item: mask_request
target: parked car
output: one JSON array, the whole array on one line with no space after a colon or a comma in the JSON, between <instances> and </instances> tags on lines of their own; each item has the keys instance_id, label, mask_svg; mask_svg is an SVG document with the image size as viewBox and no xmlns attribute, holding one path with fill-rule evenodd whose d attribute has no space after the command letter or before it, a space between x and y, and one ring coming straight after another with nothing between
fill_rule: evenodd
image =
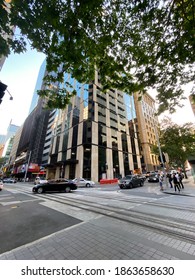
<instances>
[{"instance_id":1,"label":"parked car","mask_svg":"<svg viewBox=\"0 0 195 280\"><path fill-rule=\"evenodd\" d=\"M143 183L146 179L146 178L145 174L137 174L137 176L143 180Z\"/></svg>"},{"instance_id":2,"label":"parked car","mask_svg":"<svg viewBox=\"0 0 195 280\"><path fill-rule=\"evenodd\" d=\"M0 181L0 191L2 191L3 187L3 181Z\"/></svg>"},{"instance_id":3,"label":"parked car","mask_svg":"<svg viewBox=\"0 0 195 280\"><path fill-rule=\"evenodd\" d=\"M159 182L159 178L158 174L151 174L148 178L148 182Z\"/></svg>"},{"instance_id":4,"label":"parked car","mask_svg":"<svg viewBox=\"0 0 195 280\"><path fill-rule=\"evenodd\" d=\"M148 173L147 171L145 175L146 177L147 178L148 178L152 175L157 175L158 173L158 171L148 171Z\"/></svg>"},{"instance_id":5,"label":"parked car","mask_svg":"<svg viewBox=\"0 0 195 280\"><path fill-rule=\"evenodd\" d=\"M36 192L40 194L44 192L48 192L63 191L67 193L77 189L77 187L76 183L70 180L64 179L60 179L58 180L49 180L48 182L35 185L32 189L32 192Z\"/></svg>"},{"instance_id":6,"label":"parked car","mask_svg":"<svg viewBox=\"0 0 195 280\"><path fill-rule=\"evenodd\" d=\"M121 179L120 179L118 184L121 189L126 188L131 188L139 186L143 186L144 185L144 181L143 178L140 177L136 175L128 175L126 176Z\"/></svg>"},{"instance_id":7,"label":"parked car","mask_svg":"<svg viewBox=\"0 0 195 280\"><path fill-rule=\"evenodd\" d=\"M48 181L43 177L36 177L34 182L35 186L36 184L47 183Z\"/></svg>"},{"instance_id":8,"label":"parked car","mask_svg":"<svg viewBox=\"0 0 195 280\"><path fill-rule=\"evenodd\" d=\"M82 178L76 178L72 180L72 181L76 183L78 187L93 187L95 185L95 181L94 183L93 181Z\"/></svg>"},{"instance_id":9,"label":"parked car","mask_svg":"<svg viewBox=\"0 0 195 280\"><path fill-rule=\"evenodd\" d=\"M3 183L16 183L17 181L15 179L11 178L4 178L3 181Z\"/></svg>"}]
</instances>

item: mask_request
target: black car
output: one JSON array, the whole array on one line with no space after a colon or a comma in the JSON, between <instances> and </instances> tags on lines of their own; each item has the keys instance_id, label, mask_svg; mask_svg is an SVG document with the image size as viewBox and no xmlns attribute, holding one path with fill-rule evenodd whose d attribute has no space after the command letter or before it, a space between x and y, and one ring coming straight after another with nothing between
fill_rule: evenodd
<instances>
[{"instance_id":1,"label":"black car","mask_svg":"<svg viewBox=\"0 0 195 280\"><path fill-rule=\"evenodd\" d=\"M139 186L143 186L144 185L144 181L143 178L136 175L126 175L128 176L121 178L123 179L120 179L118 184L121 189L126 188L131 188Z\"/></svg>"},{"instance_id":2,"label":"black car","mask_svg":"<svg viewBox=\"0 0 195 280\"><path fill-rule=\"evenodd\" d=\"M67 193L77 189L77 185L72 181L70 180L62 179L60 180L51 180L46 183L43 183L35 185L32 189L32 192L36 192L40 194L40 193L47 192L63 191Z\"/></svg>"},{"instance_id":3,"label":"black car","mask_svg":"<svg viewBox=\"0 0 195 280\"><path fill-rule=\"evenodd\" d=\"M158 174L153 174L148 177L148 182L159 182L159 178Z\"/></svg>"}]
</instances>

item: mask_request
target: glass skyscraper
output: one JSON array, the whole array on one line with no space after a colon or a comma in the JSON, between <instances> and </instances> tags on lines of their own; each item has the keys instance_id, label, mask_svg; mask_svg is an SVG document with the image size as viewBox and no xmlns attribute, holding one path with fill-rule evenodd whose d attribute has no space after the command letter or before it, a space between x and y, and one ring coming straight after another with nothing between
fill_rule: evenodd
<instances>
[{"instance_id":1,"label":"glass skyscraper","mask_svg":"<svg viewBox=\"0 0 195 280\"><path fill-rule=\"evenodd\" d=\"M39 96L37 93L37 90L41 90L43 83L43 79L45 74L46 66L46 59L45 59L42 64L39 71L38 75L37 80L34 91L31 103L30 105L29 114L33 111L36 106L38 102Z\"/></svg>"},{"instance_id":2,"label":"glass skyscraper","mask_svg":"<svg viewBox=\"0 0 195 280\"><path fill-rule=\"evenodd\" d=\"M110 90L106 93L101 93L101 79L96 72L94 81L89 84L80 84L67 73L64 80L70 83L77 93L72 99L70 103L65 110L60 110L58 116L52 129L54 130L50 152L49 164L47 170L48 177L53 178L65 177L71 179L78 177L90 178L96 182L103 178L113 179L114 177L123 176L131 173L136 170L141 168L140 155L135 119L136 115L133 96L130 96L116 89Z\"/></svg>"}]
</instances>

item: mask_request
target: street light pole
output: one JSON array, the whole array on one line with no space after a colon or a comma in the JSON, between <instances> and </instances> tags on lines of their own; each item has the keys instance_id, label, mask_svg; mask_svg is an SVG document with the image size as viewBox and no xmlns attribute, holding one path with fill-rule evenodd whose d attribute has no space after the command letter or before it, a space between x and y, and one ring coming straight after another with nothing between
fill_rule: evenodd
<instances>
[{"instance_id":1,"label":"street light pole","mask_svg":"<svg viewBox=\"0 0 195 280\"><path fill-rule=\"evenodd\" d=\"M165 164L162 153L159 139L158 133L156 129L156 125L155 124L154 128L157 141L157 143L159 151L160 158L162 165L163 169L163 173L164 175L164 171L166 170ZM168 185L166 173L165 171L165 178L166 188Z\"/></svg>"}]
</instances>

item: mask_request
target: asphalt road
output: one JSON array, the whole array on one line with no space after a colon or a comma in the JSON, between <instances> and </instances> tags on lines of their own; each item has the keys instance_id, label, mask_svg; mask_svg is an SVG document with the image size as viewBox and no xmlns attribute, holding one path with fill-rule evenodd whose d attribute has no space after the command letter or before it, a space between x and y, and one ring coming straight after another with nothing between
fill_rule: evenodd
<instances>
[{"instance_id":1,"label":"asphalt road","mask_svg":"<svg viewBox=\"0 0 195 280\"><path fill-rule=\"evenodd\" d=\"M171 213L175 215L173 221L177 218L180 223L180 217L187 217L191 222L195 222L193 216L195 212L194 208L195 196L190 195L190 189L186 188L185 191L188 195L175 193L171 190L172 193L162 193L159 189L159 184L146 182L144 186L131 189L121 189L117 185L98 185L92 188L80 188L70 193L66 193L34 194L31 190L33 185L27 183L5 184L4 188L0 195L0 254L50 235L64 229L69 228L77 224L82 226L81 222L98 221L97 217L107 217L113 213L117 216L120 212L124 214L123 219L126 219L126 213L130 213L130 211L139 211L136 213L149 213L149 217L154 214L160 217L165 216L165 221L170 218ZM178 215L178 209L183 212ZM122 234L122 227L120 231Z\"/></svg>"},{"instance_id":2,"label":"asphalt road","mask_svg":"<svg viewBox=\"0 0 195 280\"><path fill-rule=\"evenodd\" d=\"M71 226L81 222L81 220L75 218L65 214L63 214L47 207L41 206L41 200L35 197L30 196L19 192L12 193L4 189L0 194L0 241L0 253L2 253L18 247L60 230Z\"/></svg>"}]
</instances>

